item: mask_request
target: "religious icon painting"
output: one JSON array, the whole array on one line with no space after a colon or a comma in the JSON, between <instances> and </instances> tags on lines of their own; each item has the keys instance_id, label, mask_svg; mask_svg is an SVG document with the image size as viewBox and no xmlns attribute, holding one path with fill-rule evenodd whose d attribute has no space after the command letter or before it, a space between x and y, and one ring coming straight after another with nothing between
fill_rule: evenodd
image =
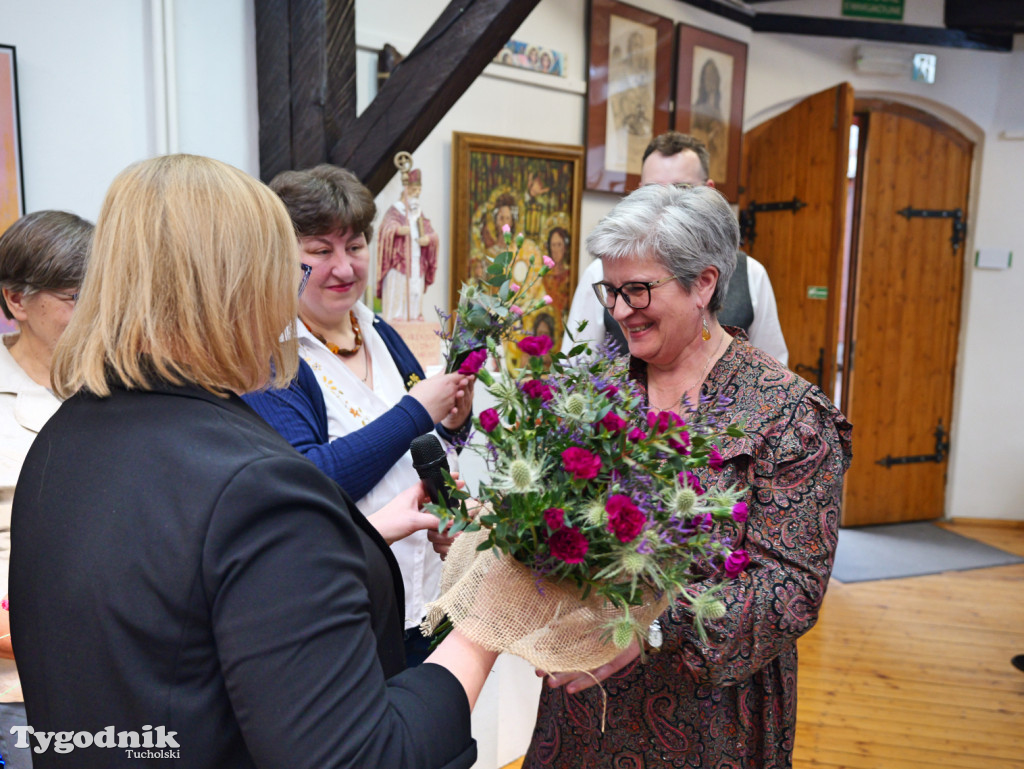
<instances>
[{"instance_id":1,"label":"religious icon painting","mask_svg":"<svg viewBox=\"0 0 1024 769\"><path fill-rule=\"evenodd\" d=\"M453 137L453 206L451 307L456 307L463 282L483 281L488 261L507 249L502 238L502 226L508 224L513 234L524 234L523 246L519 250L513 276L525 280L530 271L530 259L538 270L544 256L549 256L555 265L530 289L537 300L550 295L550 304L523 317L523 335L550 335L557 350L565 330L569 306L579 273L579 223L583 181L583 146L558 145L456 132ZM510 342L505 349L506 360L512 369L518 367L522 353Z\"/></svg>"}]
</instances>

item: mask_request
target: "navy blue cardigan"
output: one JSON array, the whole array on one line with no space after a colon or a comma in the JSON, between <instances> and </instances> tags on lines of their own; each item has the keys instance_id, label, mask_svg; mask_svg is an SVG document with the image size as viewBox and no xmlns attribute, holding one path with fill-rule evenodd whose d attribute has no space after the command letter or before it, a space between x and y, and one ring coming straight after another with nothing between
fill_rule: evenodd
<instances>
[{"instance_id":1,"label":"navy blue cardigan","mask_svg":"<svg viewBox=\"0 0 1024 769\"><path fill-rule=\"evenodd\" d=\"M440 424L431 424L429 413L414 397L406 395L385 414L353 433L330 440L324 397L315 374L306 362L301 360L298 375L287 388L247 394L242 397L257 413L301 453L341 486L354 499L360 499L372 490L408 449L413 439L434 429L449 442L456 442L467 433L471 423L470 419L455 433ZM379 317L375 315L373 328L382 338L407 387L413 377L424 379L423 369L398 333Z\"/></svg>"}]
</instances>

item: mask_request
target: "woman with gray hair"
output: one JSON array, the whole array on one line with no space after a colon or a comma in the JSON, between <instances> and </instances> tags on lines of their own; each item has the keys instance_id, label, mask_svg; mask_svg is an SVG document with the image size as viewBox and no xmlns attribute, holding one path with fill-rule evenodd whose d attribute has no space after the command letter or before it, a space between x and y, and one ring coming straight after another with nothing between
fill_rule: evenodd
<instances>
[{"instance_id":1,"label":"woman with gray hair","mask_svg":"<svg viewBox=\"0 0 1024 769\"><path fill-rule=\"evenodd\" d=\"M56 343L70 319L84 272L94 225L73 214L60 211L38 211L15 221L0 237L0 308L7 319L17 323L17 332L3 336L0 346L0 596L7 593L12 499L22 463L39 430L58 408L61 402L50 390L50 365ZM25 724L25 711L11 644L8 613L0 610L0 754L9 769L31 767L31 751L14 748L11 727Z\"/></svg>"},{"instance_id":2,"label":"woman with gray hair","mask_svg":"<svg viewBox=\"0 0 1024 769\"><path fill-rule=\"evenodd\" d=\"M717 317L735 262L738 228L727 201L713 188L648 185L621 201L586 240L589 251L604 262L604 280L593 287L622 329L630 346L630 373L645 389L647 412L636 416L645 430L649 419L696 418L744 424L743 437L726 437L690 482L709 489L737 486L747 491L729 521L694 521L729 540L746 569L725 563L726 581L712 568L693 586L698 592L715 588L726 608L722 617L706 621L707 642L697 637L688 603L679 600L657 620L660 645L642 659L637 643L600 669L547 676L532 743L523 768L684 767L778 768L791 766L796 717L796 640L813 626L826 589L835 551L844 473L850 463L850 424L818 389L748 343L741 329L720 326ZM592 684L606 680L603 693Z\"/></svg>"}]
</instances>

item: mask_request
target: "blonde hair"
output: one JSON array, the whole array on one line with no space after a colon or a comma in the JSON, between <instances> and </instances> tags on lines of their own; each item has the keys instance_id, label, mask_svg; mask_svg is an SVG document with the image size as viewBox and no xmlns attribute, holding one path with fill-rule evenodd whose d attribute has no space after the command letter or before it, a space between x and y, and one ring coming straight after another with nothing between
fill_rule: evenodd
<instances>
[{"instance_id":1,"label":"blonde hair","mask_svg":"<svg viewBox=\"0 0 1024 769\"><path fill-rule=\"evenodd\" d=\"M55 392L64 398L83 388L100 397L109 395L111 385L150 390L158 379L175 384L191 383L218 394L253 391L272 383L281 387L293 378L298 364L294 333L281 334L294 325L297 314L297 291L301 275L297 242L291 221L281 200L266 186L226 163L193 155L169 155L142 161L121 172L110 187L98 218L90 261L74 314L56 349L52 373Z\"/></svg>"}]
</instances>

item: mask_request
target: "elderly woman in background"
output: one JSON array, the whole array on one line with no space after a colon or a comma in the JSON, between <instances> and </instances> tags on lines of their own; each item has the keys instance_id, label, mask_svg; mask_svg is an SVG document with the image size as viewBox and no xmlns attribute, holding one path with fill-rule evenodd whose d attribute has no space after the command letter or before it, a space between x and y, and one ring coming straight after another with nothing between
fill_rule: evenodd
<instances>
[{"instance_id":1,"label":"elderly woman in background","mask_svg":"<svg viewBox=\"0 0 1024 769\"><path fill-rule=\"evenodd\" d=\"M29 214L12 224L0 238L0 308L7 319L17 322L18 332L4 336L0 351L0 580L0 595L6 594L10 546L11 508L15 486L24 458L40 429L59 407L60 401L50 390L51 360L57 341L70 319L85 269L93 225L73 214L60 211L41 211ZM26 749L15 749L10 727L25 724L24 703L10 639L8 613L0 610L0 752L8 768L30 767L32 754Z\"/></svg>"},{"instance_id":2,"label":"elderly woman in background","mask_svg":"<svg viewBox=\"0 0 1024 769\"><path fill-rule=\"evenodd\" d=\"M495 657L453 632L419 668L403 671L397 570L386 543L342 491L246 406L236 394L290 381L297 367L294 332L301 268L293 226L279 198L258 181L216 160L172 154L138 163L116 177L100 213L81 300L56 352L53 370L55 392L68 398L39 434L24 463L15 498L11 587L12 624L29 719L36 732L88 733L97 737L82 745L76 733L72 754L50 745L36 756L37 769L59 765L86 769L141 759L177 758L193 769L232 767L470 767L475 757L468 716ZM388 506L418 528L423 487L403 493ZM135 754L100 744L104 732L134 732L144 747Z\"/></svg>"},{"instance_id":3,"label":"elderly woman in background","mask_svg":"<svg viewBox=\"0 0 1024 769\"><path fill-rule=\"evenodd\" d=\"M321 165L308 170L281 172L269 185L285 203L299 237L300 256L310 275L299 303L298 352L307 364L289 388L251 394L245 399L269 423L353 497L359 509L368 516L419 479L408 451L413 438L433 431L450 443L469 430L474 378L455 373L425 377L421 366L396 332L361 301L369 278L370 254L368 246L376 209L372 196L351 172L331 165ZM399 541L382 531L391 544L403 576L406 607L404 621L408 665L424 660L429 645L418 630L426 602L436 599L442 563L423 530Z\"/></svg>"},{"instance_id":4,"label":"elderly woman in background","mask_svg":"<svg viewBox=\"0 0 1024 769\"><path fill-rule=\"evenodd\" d=\"M607 729L602 732L603 696L588 673L552 675L543 691L537 724L524 768L701 767L760 769L790 767L796 720L797 639L814 625L827 586L836 545L843 477L850 460L850 425L821 391L748 343L741 329L722 327L716 319L735 261L739 227L725 199L715 189L648 185L621 201L587 239L588 250L604 262L604 280L593 287L628 339L632 375L645 389L650 413L673 412L686 418L686 402L704 416L724 406L721 419L744 424L745 437L728 439L718 447L723 461L698 473L704 488L727 488L735 483L748 491L726 534L749 556L749 567L722 587L725 616L705 623L710 639L706 644L696 636L687 604L678 601L659 620L663 643L642 662L636 644L594 674L607 692ZM707 589L720 580L711 574L696 589Z\"/></svg>"}]
</instances>

